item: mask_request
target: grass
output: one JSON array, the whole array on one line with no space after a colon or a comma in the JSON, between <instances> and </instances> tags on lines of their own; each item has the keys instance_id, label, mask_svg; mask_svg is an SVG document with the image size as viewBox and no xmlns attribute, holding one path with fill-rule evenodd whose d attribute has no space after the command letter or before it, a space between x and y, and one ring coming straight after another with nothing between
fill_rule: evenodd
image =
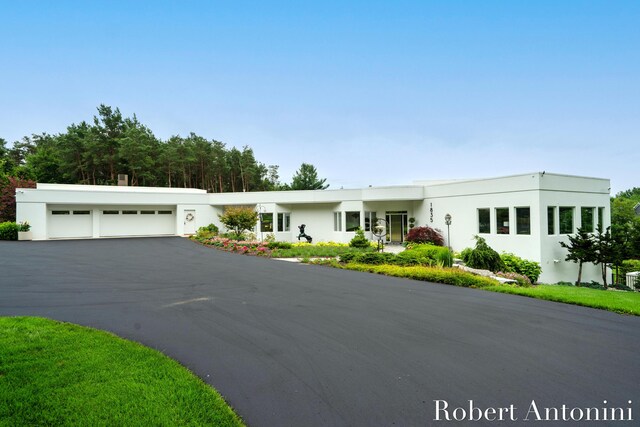
<instances>
[{"instance_id":1,"label":"grass","mask_svg":"<svg viewBox=\"0 0 640 427\"><path fill-rule=\"evenodd\" d=\"M194 425L243 426L242 422L217 392L175 361L154 350L105 332L70 324L35 317L0 317L0 426L40 425Z\"/></svg>"},{"instance_id":2,"label":"grass","mask_svg":"<svg viewBox=\"0 0 640 427\"><path fill-rule=\"evenodd\" d=\"M601 290L582 287L553 285L538 285L530 287L524 287L506 284L500 284L492 279L474 275L454 269L417 266L375 265L351 263L342 264L334 260L313 263L339 268L431 282L460 286L477 288L494 292L505 293L570 304L606 310L618 313L640 316L640 293L634 292Z\"/></svg>"},{"instance_id":3,"label":"grass","mask_svg":"<svg viewBox=\"0 0 640 427\"><path fill-rule=\"evenodd\" d=\"M552 285L539 285L532 287L526 288L511 286L497 285L484 288L484 289L495 292L514 294L551 301L566 303L606 310L618 313L640 316L640 293L636 292L614 291L608 291L581 287Z\"/></svg>"}]
</instances>

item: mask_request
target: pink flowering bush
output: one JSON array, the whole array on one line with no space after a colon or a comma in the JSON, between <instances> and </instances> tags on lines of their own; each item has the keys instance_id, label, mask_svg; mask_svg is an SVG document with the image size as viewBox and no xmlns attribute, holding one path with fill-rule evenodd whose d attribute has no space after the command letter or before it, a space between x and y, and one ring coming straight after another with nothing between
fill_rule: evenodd
<instances>
[{"instance_id":1,"label":"pink flowering bush","mask_svg":"<svg viewBox=\"0 0 640 427\"><path fill-rule=\"evenodd\" d=\"M268 256L271 254L271 250L267 246L267 242L251 241L236 241L223 237L215 236L200 239L196 237L194 239L205 245L214 247L225 251L251 255Z\"/></svg>"}]
</instances>

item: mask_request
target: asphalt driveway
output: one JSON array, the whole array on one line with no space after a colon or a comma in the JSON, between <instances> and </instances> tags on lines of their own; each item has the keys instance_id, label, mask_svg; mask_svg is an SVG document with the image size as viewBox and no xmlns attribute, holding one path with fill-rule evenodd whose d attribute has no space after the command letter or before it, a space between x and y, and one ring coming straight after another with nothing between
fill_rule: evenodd
<instances>
[{"instance_id":1,"label":"asphalt driveway","mask_svg":"<svg viewBox=\"0 0 640 427\"><path fill-rule=\"evenodd\" d=\"M0 242L0 315L38 315L108 330L160 350L184 364L209 383L216 387L249 425L260 426L407 426L432 425L437 414L435 400L446 400L450 407L469 407L469 400L482 409L515 406L513 413L521 423L535 400L537 407L631 407L635 419L640 417L640 318L520 297L225 253L178 238L29 242Z\"/></svg>"}]
</instances>

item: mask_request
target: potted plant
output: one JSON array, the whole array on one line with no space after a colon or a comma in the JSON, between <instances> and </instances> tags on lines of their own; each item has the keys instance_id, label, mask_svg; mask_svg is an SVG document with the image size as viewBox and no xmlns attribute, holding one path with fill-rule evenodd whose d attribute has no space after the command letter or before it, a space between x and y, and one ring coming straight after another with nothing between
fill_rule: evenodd
<instances>
[{"instance_id":1,"label":"potted plant","mask_svg":"<svg viewBox=\"0 0 640 427\"><path fill-rule=\"evenodd\" d=\"M415 226L416 220L414 217L410 217L408 220L409 224L409 228L413 228Z\"/></svg>"},{"instance_id":2,"label":"potted plant","mask_svg":"<svg viewBox=\"0 0 640 427\"><path fill-rule=\"evenodd\" d=\"M25 221L18 224L18 240L23 241L21 240L28 241L32 240L32 233L30 230L31 227L29 223Z\"/></svg>"}]
</instances>

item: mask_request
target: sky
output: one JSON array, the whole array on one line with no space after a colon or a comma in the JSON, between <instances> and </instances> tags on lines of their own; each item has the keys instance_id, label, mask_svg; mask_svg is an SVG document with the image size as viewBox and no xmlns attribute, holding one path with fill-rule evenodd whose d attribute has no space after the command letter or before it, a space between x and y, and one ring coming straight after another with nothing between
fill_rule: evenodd
<instances>
[{"instance_id":1,"label":"sky","mask_svg":"<svg viewBox=\"0 0 640 427\"><path fill-rule=\"evenodd\" d=\"M192 132L240 148L248 144L260 162L279 165L281 180L288 183L302 162L312 163L331 188L400 185L419 180L489 177L539 171L610 178L612 194L640 184L640 1L541 0L533 1L331 1L302 2L260 1L0 1L0 137L12 143L26 135L64 132L68 125L91 119L100 103L119 108L126 117L134 114L161 139Z\"/></svg>"}]
</instances>

